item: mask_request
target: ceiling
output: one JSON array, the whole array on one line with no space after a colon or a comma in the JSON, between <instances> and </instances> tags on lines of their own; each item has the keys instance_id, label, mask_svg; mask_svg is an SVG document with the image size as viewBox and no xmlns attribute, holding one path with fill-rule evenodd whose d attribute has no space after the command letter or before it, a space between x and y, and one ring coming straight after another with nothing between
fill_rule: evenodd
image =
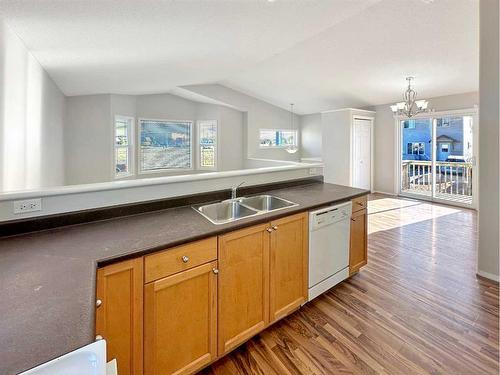
<instances>
[{"instance_id":1,"label":"ceiling","mask_svg":"<svg viewBox=\"0 0 500 375\"><path fill-rule=\"evenodd\" d=\"M421 97L431 97L478 90L478 16L479 0L473 0L210 0L163 1L155 0L1 0L0 13L66 95L105 93L138 94L166 92L185 85L208 83L219 83L285 108L294 101L298 113L310 113L347 106L354 107L382 104L400 99L407 74L416 76L416 87Z\"/></svg>"}]
</instances>

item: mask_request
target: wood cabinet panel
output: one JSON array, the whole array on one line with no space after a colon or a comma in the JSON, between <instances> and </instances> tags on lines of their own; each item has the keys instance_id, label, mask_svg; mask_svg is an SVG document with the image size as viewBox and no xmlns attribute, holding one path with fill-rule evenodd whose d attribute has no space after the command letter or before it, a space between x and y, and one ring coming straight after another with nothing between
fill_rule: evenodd
<instances>
[{"instance_id":1,"label":"wood cabinet panel","mask_svg":"<svg viewBox=\"0 0 500 375\"><path fill-rule=\"evenodd\" d=\"M145 258L145 282L150 282L200 265L217 259L217 237L213 237L179 246L147 256Z\"/></svg>"},{"instance_id":2,"label":"wood cabinet panel","mask_svg":"<svg viewBox=\"0 0 500 375\"><path fill-rule=\"evenodd\" d=\"M300 214L287 217L272 222L270 226L274 229L271 235L270 258L270 320L273 321L280 319L299 307L307 300L308 286L308 216L306 212Z\"/></svg>"},{"instance_id":3,"label":"wood cabinet panel","mask_svg":"<svg viewBox=\"0 0 500 375\"><path fill-rule=\"evenodd\" d=\"M353 213L351 218L350 241L350 246L349 269L351 274L358 272L361 267L367 264L368 257L367 250L367 239L368 235L367 230L367 209L359 211Z\"/></svg>"},{"instance_id":4,"label":"wood cabinet panel","mask_svg":"<svg viewBox=\"0 0 500 375\"><path fill-rule=\"evenodd\" d=\"M220 271L218 281L218 349L219 355L224 354L265 328L269 321L269 238L268 225L264 224L236 231L219 237L219 254L218 258Z\"/></svg>"},{"instance_id":5,"label":"wood cabinet panel","mask_svg":"<svg viewBox=\"0 0 500 375\"><path fill-rule=\"evenodd\" d=\"M214 271L217 267L217 262L211 262L145 285L145 320L144 371L146 375L161 374L190 374L214 360L217 356L217 343L216 339L217 331L217 276Z\"/></svg>"},{"instance_id":6,"label":"wood cabinet panel","mask_svg":"<svg viewBox=\"0 0 500 375\"><path fill-rule=\"evenodd\" d=\"M366 209L367 209L367 196L365 195L360 197L352 199L352 211L353 213L359 211Z\"/></svg>"},{"instance_id":7,"label":"wood cabinet panel","mask_svg":"<svg viewBox=\"0 0 500 375\"><path fill-rule=\"evenodd\" d=\"M96 308L96 334L102 336L107 341L107 360L116 358L119 375L142 375L143 337L143 257L110 265L97 270L97 299L103 302Z\"/></svg>"}]
</instances>

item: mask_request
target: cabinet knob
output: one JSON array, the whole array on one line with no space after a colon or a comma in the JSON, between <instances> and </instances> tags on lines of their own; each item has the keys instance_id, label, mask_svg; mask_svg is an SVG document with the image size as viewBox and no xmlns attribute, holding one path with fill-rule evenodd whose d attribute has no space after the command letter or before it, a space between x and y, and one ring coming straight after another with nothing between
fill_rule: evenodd
<instances>
[{"instance_id":1,"label":"cabinet knob","mask_svg":"<svg viewBox=\"0 0 500 375\"><path fill-rule=\"evenodd\" d=\"M98 299L96 301L96 307L100 307L102 304L102 300Z\"/></svg>"},{"instance_id":2,"label":"cabinet knob","mask_svg":"<svg viewBox=\"0 0 500 375\"><path fill-rule=\"evenodd\" d=\"M277 230L279 228L277 227L279 226L276 225L272 226L273 231L274 230Z\"/></svg>"},{"instance_id":3,"label":"cabinet knob","mask_svg":"<svg viewBox=\"0 0 500 375\"><path fill-rule=\"evenodd\" d=\"M182 260L185 264L186 263L189 261L189 257L187 256L182 256Z\"/></svg>"},{"instance_id":4,"label":"cabinet knob","mask_svg":"<svg viewBox=\"0 0 500 375\"><path fill-rule=\"evenodd\" d=\"M356 201L357 205L362 206L364 205L363 202L357 202Z\"/></svg>"},{"instance_id":5,"label":"cabinet knob","mask_svg":"<svg viewBox=\"0 0 500 375\"><path fill-rule=\"evenodd\" d=\"M267 228L267 230L266 228L267 232L271 233L273 230L272 228Z\"/></svg>"},{"instance_id":6,"label":"cabinet knob","mask_svg":"<svg viewBox=\"0 0 500 375\"><path fill-rule=\"evenodd\" d=\"M218 274L219 272L219 270L217 268L213 268L212 270L214 274Z\"/></svg>"},{"instance_id":7,"label":"cabinet knob","mask_svg":"<svg viewBox=\"0 0 500 375\"><path fill-rule=\"evenodd\" d=\"M100 335L96 335L95 340L98 341L102 340L104 338Z\"/></svg>"},{"instance_id":8,"label":"cabinet knob","mask_svg":"<svg viewBox=\"0 0 500 375\"><path fill-rule=\"evenodd\" d=\"M351 221L355 222L356 220L357 219L351 218Z\"/></svg>"}]
</instances>

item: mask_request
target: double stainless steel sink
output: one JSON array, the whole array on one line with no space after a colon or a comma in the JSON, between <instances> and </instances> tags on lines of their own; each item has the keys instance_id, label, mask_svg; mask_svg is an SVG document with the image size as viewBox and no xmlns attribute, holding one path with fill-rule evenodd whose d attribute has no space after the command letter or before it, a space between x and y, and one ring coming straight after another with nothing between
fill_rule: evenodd
<instances>
[{"instance_id":1,"label":"double stainless steel sink","mask_svg":"<svg viewBox=\"0 0 500 375\"><path fill-rule=\"evenodd\" d=\"M281 198L270 195L260 195L258 196L237 198L220 202L198 206L194 206L193 208L202 215L216 225L228 223L245 218L296 206L297 204Z\"/></svg>"}]
</instances>

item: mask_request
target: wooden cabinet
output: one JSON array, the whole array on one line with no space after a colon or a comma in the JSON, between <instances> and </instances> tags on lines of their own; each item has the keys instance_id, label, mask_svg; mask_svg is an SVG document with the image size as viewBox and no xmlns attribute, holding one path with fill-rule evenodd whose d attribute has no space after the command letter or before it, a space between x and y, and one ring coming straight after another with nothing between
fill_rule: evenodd
<instances>
[{"instance_id":1,"label":"wooden cabinet","mask_svg":"<svg viewBox=\"0 0 500 375\"><path fill-rule=\"evenodd\" d=\"M308 217L307 213L301 213L296 215L290 216L271 222L271 228L274 230L271 232L270 259L270 320L273 321L280 319L299 307L307 300L308 284Z\"/></svg>"},{"instance_id":2,"label":"wooden cabinet","mask_svg":"<svg viewBox=\"0 0 500 375\"><path fill-rule=\"evenodd\" d=\"M270 229L268 224L263 224L240 230L219 237L218 259L220 271L218 281L218 351L220 356L231 350L265 328L269 321L269 245Z\"/></svg>"},{"instance_id":3,"label":"wooden cabinet","mask_svg":"<svg viewBox=\"0 0 500 375\"><path fill-rule=\"evenodd\" d=\"M351 217L350 242L349 270L351 275L359 271L361 267L367 264L368 257L367 250L367 239L368 235L367 230L367 210L365 209L354 211Z\"/></svg>"},{"instance_id":4,"label":"wooden cabinet","mask_svg":"<svg viewBox=\"0 0 500 375\"><path fill-rule=\"evenodd\" d=\"M96 334L102 336L107 341L107 360L116 358L119 375L142 375L143 321L143 264L142 257L99 268L97 272L97 290L96 294L98 305L96 309Z\"/></svg>"},{"instance_id":5,"label":"wooden cabinet","mask_svg":"<svg viewBox=\"0 0 500 375\"><path fill-rule=\"evenodd\" d=\"M304 212L232 232L101 268L97 271L97 298L102 301L96 312L96 333L106 338L108 359L117 358L119 375L192 374L219 358L264 329L271 323L288 315L307 301L308 287L308 213ZM366 263L366 209L358 209L352 216L350 269L355 272Z\"/></svg>"},{"instance_id":6,"label":"wooden cabinet","mask_svg":"<svg viewBox=\"0 0 500 375\"><path fill-rule=\"evenodd\" d=\"M164 278L144 285L144 371L145 375L162 374L191 374L214 360L217 356L217 344L216 340L217 330L217 262L215 261Z\"/></svg>"}]
</instances>

